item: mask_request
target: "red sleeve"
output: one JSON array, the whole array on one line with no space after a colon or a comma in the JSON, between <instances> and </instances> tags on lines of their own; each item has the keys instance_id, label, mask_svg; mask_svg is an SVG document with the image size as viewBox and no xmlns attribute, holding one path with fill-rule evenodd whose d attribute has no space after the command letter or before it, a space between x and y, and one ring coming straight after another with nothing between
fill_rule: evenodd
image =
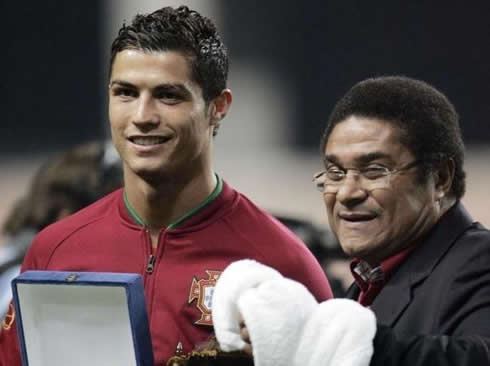
<instances>
[{"instance_id":1,"label":"red sleeve","mask_svg":"<svg viewBox=\"0 0 490 366\"><path fill-rule=\"evenodd\" d=\"M318 261L304 243L294 236L291 232L289 236L285 237L282 242L287 244L286 249L282 250L281 255L277 255L277 251L273 256L271 261L271 252L268 257L263 256L264 260L263 263L277 269L284 276L299 282L303 284L312 294L319 303L333 298L333 293L325 273Z\"/></svg>"},{"instance_id":2,"label":"red sleeve","mask_svg":"<svg viewBox=\"0 0 490 366\"><path fill-rule=\"evenodd\" d=\"M22 366L17 328L16 315L13 303L11 303L7 314L2 321L2 325L0 329L0 366ZM36 269L37 267L35 261L34 263L33 247L31 246L24 260L21 271L22 272L29 269Z\"/></svg>"},{"instance_id":3,"label":"red sleeve","mask_svg":"<svg viewBox=\"0 0 490 366\"><path fill-rule=\"evenodd\" d=\"M319 303L333 298L333 293L325 273L323 269L314 256L305 247L306 251L302 255L298 256L298 262L291 270L291 276L285 275L305 285Z\"/></svg>"}]
</instances>

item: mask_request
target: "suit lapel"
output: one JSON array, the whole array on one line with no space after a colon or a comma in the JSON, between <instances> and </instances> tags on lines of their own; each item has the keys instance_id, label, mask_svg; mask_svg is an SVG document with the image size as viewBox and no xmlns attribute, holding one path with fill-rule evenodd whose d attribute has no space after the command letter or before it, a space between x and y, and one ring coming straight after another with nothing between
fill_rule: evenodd
<instances>
[{"instance_id":1,"label":"suit lapel","mask_svg":"<svg viewBox=\"0 0 490 366\"><path fill-rule=\"evenodd\" d=\"M411 300L411 286L410 278L407 276L402 274L401 272L406 273L401 267L384 286L382 290L372 303L371 308L375 313L378 321L378 323L390 326L393 326L398 318L402 314L409 304ZM406 267L403 263L402 267Z\"/></svg>"},{"instance_id":2,"label":"suit lapel","mask_svg":"<svg viewBox=\"0 0 490 366\"><path fill-rule=\"evenodd\" d=\"M394 326L412 300L412 289L421 283L428 277L437 264L450 248L461 234L471 226L473 221L461 203L457 203L439 222L423 241L405 260L393 274L374 301L371 307L375 313L379 323L390 326Z\"/></svg>"}]
</instances>

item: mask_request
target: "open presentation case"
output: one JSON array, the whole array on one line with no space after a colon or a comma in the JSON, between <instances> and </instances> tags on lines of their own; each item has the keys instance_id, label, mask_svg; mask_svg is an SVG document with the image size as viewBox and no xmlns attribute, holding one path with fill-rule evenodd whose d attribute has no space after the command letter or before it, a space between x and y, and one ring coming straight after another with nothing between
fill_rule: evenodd
<instances>
[{"instance_id":1,"label":"open presentation case","mask_svg":"<svg viewBox=\"0 0 490 366\"><path fill-rule=\"evenodd\" d=\"M153 366L153 356L142 280L139 274L47 271L27 271L12 281L12 286L23 366Z\"/></svg>"}]
</instances>

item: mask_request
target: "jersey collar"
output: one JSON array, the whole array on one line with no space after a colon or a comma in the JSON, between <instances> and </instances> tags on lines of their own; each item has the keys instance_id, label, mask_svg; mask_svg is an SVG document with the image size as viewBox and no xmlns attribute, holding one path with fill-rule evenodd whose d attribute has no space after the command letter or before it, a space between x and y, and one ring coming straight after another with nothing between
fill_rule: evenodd
<instances>
[{"instance_id":1,"label":"jersey collar","mask_svg":"<svg viewBox=\"0 0 490 366\"><path fill-rule=\"evenodd\" d=\"M219 196L223 189L223 183L221 178L216 174L217 182L216 186L209 196L203 201L167 227L167 229L174 229L176 228L188 219L192 217L203 210L207 206L212 202ZM128 214L135 223L140 226L145 227L147 226L143 219L140 218L136 212L131 206L127 198L126 192L124 190L123 195L124 204Z\"/></svg>"}]
</instances>

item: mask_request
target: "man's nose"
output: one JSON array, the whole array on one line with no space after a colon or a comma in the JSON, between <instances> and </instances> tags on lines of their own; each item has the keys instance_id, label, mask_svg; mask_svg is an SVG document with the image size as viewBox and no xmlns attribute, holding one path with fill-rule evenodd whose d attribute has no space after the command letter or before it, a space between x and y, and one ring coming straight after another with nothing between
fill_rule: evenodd
<instances>
[{"instance_id":1,"label":"man's nose","mask_svg":"<svg viewBox=\"0 0 490 366\"><path fill-rule=\"evenodd\" d=\"M359 202L363 201L367 198L368 194L366 189L362 185L362 177L358 174L347 174L341 185L339 187L336 196L337 200L346 206L355 204Z\"/></svg>"},{"instance_id":2,"label":"man's nose","mask_svg":"<svg viewBox=\"0 0 490 366\"><path fill-rule=\"evenodd\" d=\"M160 121L156 106L155 104L155 100L148 95L142 94L138 100L136 108L133 119L133 123L141 127L147 126L158 125Z\"/></svg>"}]
</instances>

